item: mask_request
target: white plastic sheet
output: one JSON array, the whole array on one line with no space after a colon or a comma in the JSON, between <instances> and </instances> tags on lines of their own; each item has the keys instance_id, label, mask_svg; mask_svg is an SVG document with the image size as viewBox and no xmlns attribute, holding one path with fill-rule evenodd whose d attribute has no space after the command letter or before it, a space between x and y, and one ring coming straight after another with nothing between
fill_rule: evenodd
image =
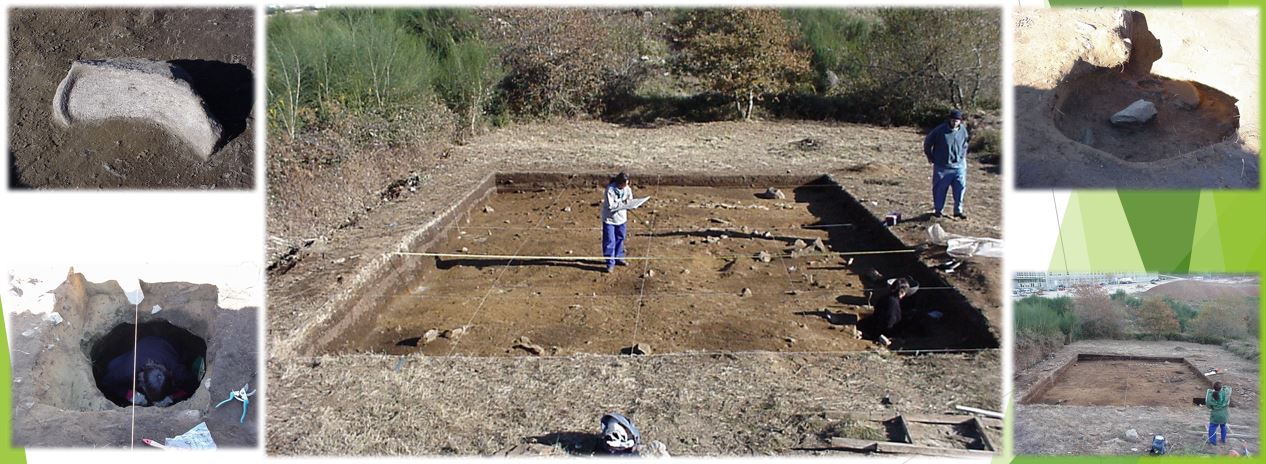
<instances>
[{"instance_id":1,"label":"white plastic sheet","mask_svg":"<svg viewBox=\"0 0 1266 464\"><path fill-rule=\"evenodd\" d=\"M1002 240L990 238L972 237L949 233L944 230L940 224L934 224L928 228L928 233L933 243L947 247L947 254L953 257L962 259L976 256L992 258L999 258L1003 256L1004 249Z\"/></svg>"}]
</instances>

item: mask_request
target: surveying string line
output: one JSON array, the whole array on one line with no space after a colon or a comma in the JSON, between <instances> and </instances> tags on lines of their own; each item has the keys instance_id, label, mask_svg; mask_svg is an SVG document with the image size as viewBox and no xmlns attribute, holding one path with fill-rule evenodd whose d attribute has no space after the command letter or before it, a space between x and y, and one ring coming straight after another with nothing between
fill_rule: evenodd
<instances>
[{"instance_id":1,"label":"surveying string line","mask_svg":"<svg viewBox=\"0 0 1266 464\"><path fill-rule=\"evenodd\" d=\"M608 298L612 299L637 297L637 294L590 294L580 295L502 293L492 296L492 298L511 299L591 299ZM696 296L730 296L741 297L741 291L731 292L675 292L653 293L643 295L647 298L685 297ZM397 294L388 296L391 297L422 299L478 299L479 297L466 294L451 293L449 294ZM789 294L782 290L782 296L792 297L804 295L823 294L836 294L841 293L834 289L792 289L796 294ZM920 287L918 291L947 290L958 290L952 287ZM873 292L889 290L885 288L862 289L860 290ZM537 287L515 287L519 289L528 289ZM541 287L541 289L558 289Z\"/></svg>"},{"instance_id":2,"label":"surveying string line","mask_svg":"<svg viewBox=\"0 0 1266 464\"><path fill-rule=\"evenodd\" d=\"M541 260L568 261L605 261L610 258L603 256L551 256L529 255L500 255L457 253L420 252L392 252L391 254L406 256L411 256L497 260L516 260L520 261ZM916 253L916 249L894 249L892 250L882 250L839 252L800 253L793 256L789 254L774 255L770 253L769 258L784 257L794 258L799 257L830 257ZM706 255L684 256L623 256L620 260L684 260L707 259L756 259L756 255L748 254L742 255Z\"/></svg>"},{"instance_id":3,"label":"surveying string line","mask_svg":"<svg viewBox=\"0 0 1266 464\"><path fill-rule=\"evenodd\" d=\"M136 385L136 379L138 358L139 308L139 301L134 307L134 327L133 350L132 389L130 401L131 401L131 416L129 449L134 449L135 441L136 396L137 398Z\"/></svg>"},{"instance_id":4,"label":"surveying string line","mask_svg":"<svg viewBox=\"0 0 1266 464\"><path fill-rule=\"evenodd\" d=\"M644 301L645 295L646 282L650 279L649 273L650 267L650 260L646 260L645 267L640 284L638 299L635 302L635 328L633 334L633 339L630 345L630 351L636 346L638 337L640 334L640 309ZM648 225L653 231L655 222L657 222L659 215L655 210L651 210L652 218ZM647 235L647 252L649 255L653 242L654 235ZM656 176L656 185L660 184L660 177Z\"/></svg>"},{"instance_id":5,"label":"surveying string line","mask_svg":"<svg viewBox=\"0 0 1266 464\"><path fill-rule=\"evenodd\" d=\"M838 224L807 225L788 227L757 227L744 224L739 227L745 226L754 230L769 231L789 230L822 229L850 227L855 227L855 225L850 223L842 223ZM454 229L461 230L542 230L528 227L496 226L453 226ZM601 227L578 227L552 227L544 228L544 230L601 230ZM680 228L662 228L658 229L650 229L651 232L674 231L687 231ZM698 232L711 231L716 231L721 228L714 227L689 230Z\"/></svg>"},{"instance_id":6,"label":"surveying string line","mask_svg":"<svg viewBox=\"0 0 1266 464\"><path fill-rule=\"evenodd\" d=\"M572 359L580 357L619 358L632 360L658 358L704 357L737 356L832 356L888 353L897 354L971 354L1001 350L1001 348L947 348L943 349L913 349L877 351L873 350L803 351L762 351L756 350L734 351L690 351L646 354L642 355L593 353L577 353L569 354L518 356L483 356L460 354L444 356L428 356L417 352L416 357L431 359L456 360L475 360L486 361L490 359ZM382 353L367 353L365 354L394 358L398 356Z\"/></svg>"},{"instance_id":7,"label":"surveying string line","mask_svg":"<svg viewBox=\"0 0 1266 464\"><path fill-rule=\"evenodd\" d=\"M497 284L506 271L513 263L514 259L512 256L507 263L499 269L486 293L467 322L463 327L467 327L471 326L484 306L488 298L495 289ZM560 194L555 196L550 205L545 210L537 224L539 226L544 223L548 215L548 211L556 204L562 195L560 189ZM457 347L460 339L454 340L449 353L451 355L456 352ZM527 241L523 241L515 251L516 255L526 245ZM395 252L398 254L402 252Z\"/></svg>"}]
</instances>

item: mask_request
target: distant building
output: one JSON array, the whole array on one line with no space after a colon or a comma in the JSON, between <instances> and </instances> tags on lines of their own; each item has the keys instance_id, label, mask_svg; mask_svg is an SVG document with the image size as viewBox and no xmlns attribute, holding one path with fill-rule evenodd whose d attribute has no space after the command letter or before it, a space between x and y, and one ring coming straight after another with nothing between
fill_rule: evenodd
<instances>
[{"instance_id":1,"label":"distant building","mask_svg":"<svg viewBox=\"0 0 1266 464\"><path fill-rule=\"evenodd\" d=\"M1020 272L1015 274L1014 281L1014 289L1058 290L1061 286L1066 288L1086 286L1139 283L1148 282L1158 278L1158 274L1138 273L1076 273Z\"/></svg>"}]
</instances>

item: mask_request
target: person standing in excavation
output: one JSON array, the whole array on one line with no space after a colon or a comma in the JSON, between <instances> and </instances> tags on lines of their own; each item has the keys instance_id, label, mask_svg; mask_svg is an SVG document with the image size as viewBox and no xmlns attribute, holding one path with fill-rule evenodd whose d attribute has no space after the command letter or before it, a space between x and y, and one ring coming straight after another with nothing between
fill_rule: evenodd
<instances>
[{"instance_id":1,"label":"person standing in excavation","mask_svg":"<svg viewBox=\"0 0 1266 464\"><path fill-rule=\"evenodd\" d=\"M630 180L626 173L621 172L612 178L606 187L601 209L603 228L602 240L603 256L608 258L607 263L607 273L613 272L616 265L628 265L622 258L626 255L624 246L627 230L627 210L636 207L630 185Z\"/></svg>"},{"instance_id":2,"label":"person standing in excavation","mask_svg":"<svg viewBox=\"0 0 1266 464\"><path fill-rule=\"evenodd\" d=\"M1216 433L1220 430L1221 440L1222 445L1226 443L1226 438L1228 433L1227 424L1229 416L1228 409L1232 390L1230 386L1225 386L1220 382L1215 382L1214 388L1206 390L1205 404L1210 409L1210 413L1208 427L1208 436L1207 443L1213 445L1219 444Z\"/></svg>"},{"instance_id":3,"label":"person standing in excavation","mask_svg":"<svg viewBox=\"0 0 1266 464\"><path fill-rule=\"evenodd\" d=\"M954 200L954 218L967 219L963 206L966 183L968 145L970 138L970 133L963 121L963 113L956 109L951 111L947 121L936 127L925 137L923 150L928 162L933 165L932 181L933 201L934 205L933 216L940 218L945 205L947 189L952 189Z\"/></svg>"}]
</instances>

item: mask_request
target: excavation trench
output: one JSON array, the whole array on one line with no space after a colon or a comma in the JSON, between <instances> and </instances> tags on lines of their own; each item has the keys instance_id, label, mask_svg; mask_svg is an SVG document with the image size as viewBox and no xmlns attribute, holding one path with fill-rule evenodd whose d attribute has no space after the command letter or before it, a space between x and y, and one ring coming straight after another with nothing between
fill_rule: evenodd
<instances>
[{"instance_id":1,"label":"excavation trench","mask_svg":"<svg viewBox=\"0 0 1266 464\"><path fill-rule=\"evenodd\" d=\"M1041 380L1020 400L1022 404L1110 406L1146 406L1191 407L1193 398L1203 398L1205 391L1214 384L1185 358L1109 355L1082 353Z\"/></svg>"},{"instance_id":2,"label":"excavation trench","mask_svg":"<svg viewBox=\"0 0 1266 464\"><path fill-rule=\"evenodd\" d=\"M856 321L870 313L871 289L883 288L887 277L910 276L928 288L907 300L908 320L894 337L893 350L966 350L998 347L980 310L926 266L876 218L828 176L704 176L644 175L635 178L634 196L652 196L651 202L630 214L626 253L638 258L608 274L604 263L571 258L601 256L598 204L607 177L596 174L493 174L428 228L419 231L407 251L451 253L441 257L393 254L375 279L353 291L305 346L309 353L368 352L402 354L500 356L628 353L635 344L655 353L755 351L857 351L874 348L874 341L854 338ZM783 191L785 199L763 199L758 195L771 185Z\"/></svg>"},{"instance_id":3,"label":"excavation trench","mask_svg":"<svg viewBox=\"0 0 1266 464\"><path fill-rule=\"evenodd\" d=\"M1235 135L1239 125L1239 111L1236 98L1212 87L1196 81L1173 79L1152 73L1152 64L1163 57L1161 41L1148 30L1146 19L1140 12L1126 11L1122 15L1125 32L1130 41L1129 59L1121 66L1110 68L1094 66L1082 61L1076 63L1066 79L1057 85L1051 115L1057 128L1070 139L1131 162L1153 162L1179 156L1223 141ZM1140 101L1154 107L1154 116L1141 123L1112 123L1113 116Z\"/></svg>"}]
</instances>

